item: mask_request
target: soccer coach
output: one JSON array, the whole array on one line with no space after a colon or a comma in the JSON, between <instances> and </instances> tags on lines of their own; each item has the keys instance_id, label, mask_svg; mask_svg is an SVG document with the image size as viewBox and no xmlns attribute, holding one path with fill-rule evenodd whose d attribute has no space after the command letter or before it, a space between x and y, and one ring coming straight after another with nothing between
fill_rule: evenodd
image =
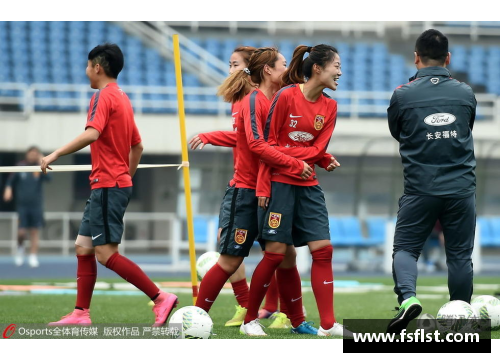
<instances>
[{"instance_id":1,"label":"soccer coach","mask_svg":"<svg viewBox=\"0 0 500 362\"><path fill-rule=\"evenodd\" d=\"M473 251L476 217L475 202L476 181L475 172L476 165L472 133L477 103L472 88L452 78L446 67L450 62L451 55L448 51L448 38L438 31L431 29L422 33L417 40L414 53L417 72L410 82L397 88L393 93L388 110L388 123L391 134L398 142L404 170L404 193L400 200L393 249L393 269L394 289L400 305L398 312L388 325L387 333L398 333L420 314L422 307L416 296L417 262L425 242L437 220L441 222L444 232L450 300L460 300L470 303L473 287L473 269L471 257Z\"/></svg>"}]
</instances>

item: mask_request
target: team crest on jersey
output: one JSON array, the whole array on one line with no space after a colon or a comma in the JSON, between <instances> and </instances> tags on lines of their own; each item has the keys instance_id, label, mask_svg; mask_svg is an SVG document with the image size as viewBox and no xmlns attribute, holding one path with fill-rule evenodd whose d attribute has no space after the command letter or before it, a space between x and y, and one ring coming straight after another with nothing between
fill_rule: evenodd
<instances>
[{"instance_id":1,"label":"team crest on jersey","mask_svg":"<svg viewBox=\"0 0 500 362\"><path fill-rule=\"evenodd\" d=\"M278 213L275 213L271 212L270 214L268 223L270 227L274 229L279 227L280 226L281 218L282 214Z\"/></svg>"},{"instance_id":2,"label":"team crest on jersey","mask_svg":"<svg viewBox=\"0 0 500 362\"><path fill-rule=\"evenodd\" d=\"M325 116L321 115L316 115L315 118L314 124L314 128L319 131L320 130L323 128L325 119Z\"/></svg>"},{"instance_id":3,"label":"team crest on jersey","mask_svg":"<svg viewBox=\"0 0 500 362\"><path fill-rule=\"evenodd\" d=\"M243 244L246 240L247 235L248 231L244 229L236 229L235 236L235 240L237 244Z\"/></svg>"}]
</instances>

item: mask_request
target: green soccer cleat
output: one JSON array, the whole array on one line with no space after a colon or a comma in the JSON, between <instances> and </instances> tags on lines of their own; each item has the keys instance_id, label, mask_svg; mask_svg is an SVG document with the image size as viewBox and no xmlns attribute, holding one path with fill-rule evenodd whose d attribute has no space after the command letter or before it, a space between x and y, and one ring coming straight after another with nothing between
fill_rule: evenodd
<instances>
[{"instance_id":1,"label":"green soccer cleat","mask_svg":"<svg viewBox=\"0 0 500 362\"><path fill-rule=\"evenodd\" d=\"M395 316L390 322L387 328L387 333L393 333L400 334L403 329L406 329L411 320L415 319L422 311L422 307L420 301L416 297L412 297L403 302L403 303L399 308L398 312Z\"/></svg>"},{"instance_id":2,"label":"green soccer cleat","mask_svg":"<svg viewBox=\"0 0 500 362\"><path fill-rule=\"evenodd\" d=\"M230 320L225 323L225 327L237 327L242 325L245 318L246 317L247 309L238 305L236 307L235 305L236 311L234 315L231 320Z\"/></svg>"},{"instance_id":3,"label":"green soccer cleat","mask_svg":"<svg viewBox=\"0 0 500 362\"><path fill-rule=\"evenodd\" d=\"M274 320L268 328L277 329L288 329L292 327L290 319L288 318L286 314L278 312L277 312L273 314L274 316Z\"/></svg>"}]
</instances>

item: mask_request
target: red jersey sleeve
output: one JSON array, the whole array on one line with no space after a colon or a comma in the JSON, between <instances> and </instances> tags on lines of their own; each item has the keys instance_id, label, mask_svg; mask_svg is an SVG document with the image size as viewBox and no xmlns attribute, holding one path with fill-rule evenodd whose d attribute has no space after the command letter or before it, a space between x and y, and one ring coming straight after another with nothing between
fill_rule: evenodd
<instances>
[{"instance_id":1,"label":"red jersey sleeve","mask_svg":"<svg viewBox=\"0 0 500 362\"><path fill-rule=\"evenodd\" d=\"M85 128L91 127L95 129L100 133L102 133L108 122L111 109L111 103L109 99L106 95L102 89L93 95L95 96L92 97L89 109L87 121Z\"/></svg>"},{"instance_id":2,"label":"red jersey sleeve","mask_svg":"<svg viewBox=\"0 0 500 362\"><path fill-rule=\"evenodd\" d=\"M230 147L236 147L236 143L237 135L235 131L215 131L213 132L202 133L198 135L204 144L210 144L215 146Z\"/></svg>"},{"instance_id":3,"label":"red jersey sleeve","mask_svg":"<svg viewBox=\"0 0 500 362\"><path fill-rule=\"evenodd\" d=\"M325 153L320 160L316 162L316 166L317 165L320 167L325 169L330 165L331 161L332 155L328 153Z\"/></svg>"},{"instance_id":4,"label":"red jersey sleeve","mask_svg":"<svg viewBox=\"0 0 500 362\"><path fill-rule=\"evenodd\" d=\"M261 162L259 168L257 180L256 193L256 197L271 197L271 172L272 168L264 162Z\"/></svg>"},{"instance_id":5,"label":"red jersey sleeve","mask_svg":"<svg viewBox=\"0 0 500 362\"><path fill-rule=\"evenodd\" d=\"M291 173L300 175L303 171L303 163L295 158L288 156L272 147L268 144L264 138L263 126L264 122L267 118L267 112L257 97L258 91L251 92L249 99L249 107L243 107L244 126L248 145L251 151L256 154L265 162L271 166L275 167L279 166Z\"/></svg>"},{"instance_id":6,"label":"red jersey sleeve","mask_svg":"<svg viewBox=\"0 0 500 362\"><path fill-rule=\"evenodd\" d=\"M131 142L131 146L134 146L140 143L141 141L141 137L136 124L134 121L132 132Z\"/></svg>"}]
</instances>

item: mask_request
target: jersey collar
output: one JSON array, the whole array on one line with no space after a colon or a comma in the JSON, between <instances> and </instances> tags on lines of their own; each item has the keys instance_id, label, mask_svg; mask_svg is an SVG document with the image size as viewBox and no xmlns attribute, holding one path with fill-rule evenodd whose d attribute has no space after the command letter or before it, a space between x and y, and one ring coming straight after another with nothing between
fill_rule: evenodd
<instances>
[{"instance_id":1,"label":"jersey collar","mask_svg":"<svg viewBox=\"0 0 500 362\"><path fill-rule=\"evenodd\" d=\"M431 66L433 67L427 67L419 69L415 75L411 78L409 80L410 82L418 78L429 76L440 76L451 77L451 75L448 69L443 67L435 66Z\"/></svg>"}]
</instances>

